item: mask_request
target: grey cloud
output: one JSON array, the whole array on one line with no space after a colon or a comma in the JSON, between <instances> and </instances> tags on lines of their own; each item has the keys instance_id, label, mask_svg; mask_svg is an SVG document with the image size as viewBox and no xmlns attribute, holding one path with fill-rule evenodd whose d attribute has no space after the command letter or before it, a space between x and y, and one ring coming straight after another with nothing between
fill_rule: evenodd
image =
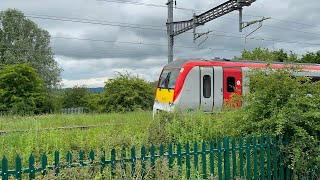
<instances>
[{"instance_id":1,"label":"grey cloud","mask_svg":"<svg viewBox=\"0 0 320 180\"><path fill-rule=\"evenodd\" d=\"M52 47L59 63L64 69L63 78L71 80L108 77L114 76L113 71L126 69L138 72L143 76L153 71L153 76L158 76L156 71L160 72L162 67L167 63L167 38L165 25L167 18L167 8L129 5L97 1L79 0L59 0L55 1L45 0L14 0L2 0L0 4L1 10L8 8L17 8L28 14L33 14L88 19L146 25L152 26L139 26L163 30L152 30L135 28L77 23L39 19L32 19L41 27L47 30L55 37L69 37L85 39L126 42L133 42L164 45L164 46L88 41L52 38ZM316 45L253 40L249 38L246 44L243 37L253 31L258 25L253 25L245 29L242 33L238 33L238 12L234 12L198 28L196 32L205 32L209 30L224 31L210 33L207 40L198 47L199 43L204 40L205 36L200 38L193 44L192 33L181 34L175 38L175 45L174 52L175 57L213 58L218 57L232 58L234 56L238 56L243 49L252 49L259 46L274 49L281 49L290 50L301 55L306 51L314 51L319 49L320 40L318 35L273 28L267 26L275 26L320 34L320 26L318 10L320 6L320 0L311 0L304 2L297 0L258 0L249 7L244 8L244 21L259 20L262 16L276 18L263 22L264 26L249 37L266 37L288 41L295 41L312 43ZM177 7L207 10L226 1L227 0L205 1L177 0ZM191 19L194 12L175 9L174 13L175 21ZM155 1L147 0L137 0L143 2L164 5L168 0ZM275 20L280 19L301 23L312 24L318 26L315 27ZM238 36L243 38L226 37L223 35ZM191 46L195 48L184 48L180 46Z\"/></svg>"}]
</instances>

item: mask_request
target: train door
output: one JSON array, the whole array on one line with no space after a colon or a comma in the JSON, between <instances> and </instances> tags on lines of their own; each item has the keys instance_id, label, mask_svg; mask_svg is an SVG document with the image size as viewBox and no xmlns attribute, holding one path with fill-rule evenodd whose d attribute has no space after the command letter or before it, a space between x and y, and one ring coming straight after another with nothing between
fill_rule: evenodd
<instances>
[{"instance_id":1,"label":"train door","mask_svg":"<svg viewBox=\"0 0 320 180\"><path fill-rule=\"evenodd\" d=\"M214 102L214 108L218 108L216 109L222 110L223 106L224 99L223 96L223 68L219 66L215 66L214 69Z\"/></svg>"},{"instance_id":2,"label":"train door","mask_svg":"<svg viewBox=\"0 0 320 180\"><path fill-rule=\"evenodd\" d=\"M224 96L224 100L228 105L228 103L231 99L232 95L235 93L238 95L242 95L242 73L241 68L233 67L223 68L223 76L224 86L223 90ZM238 104L236 106L241 104L236 103Z\"/></svg>"},{"instance_id":3,"label":"train door","mask_svg":"<svg viewBox=\"0 0 320 180\"><path fill-rule=\"evenodd\" d=\"M204 112L211 112L213 109L213 99L214 101L213 92L213 79L214 81L213 72L214 72L213 67L200 67L200 101L201 107Z\"/></svg>"}]
</instances>

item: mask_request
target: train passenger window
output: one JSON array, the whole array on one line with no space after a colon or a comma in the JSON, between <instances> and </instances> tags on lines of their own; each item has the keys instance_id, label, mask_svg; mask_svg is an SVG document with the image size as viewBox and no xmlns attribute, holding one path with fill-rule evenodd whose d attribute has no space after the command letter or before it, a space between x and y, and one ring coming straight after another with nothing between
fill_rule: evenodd
<instances>
[{"instance_id":1,"label":"train passenger window","mask_svg":"<svg viewBox=\"0 0 320 180\"><path fill-rule=\"evenodd\" d=\"M204 98L210 98L211 96L211 79L210 75L204 75L203 78L203 94Z\"/></svg>"},{"instance_id":2,"label":"train passenger window","mask_svg":"<svg viewBox=\"0 0 320 180\"><path fill-rule=\"evenodd\" d=\"M235 78L233 77L227 77L227 92L235 92Z\"/></svg>"},{"instance_id":3,"label":"train passenger window","mask_svg":"<svg viewBox=\"0 0 320 180\"><path fill-rule=\"evenodd\" d=\"M311 82L315 82L320 81L320 77L311 77Z\"/></svg>"}]
</instances>

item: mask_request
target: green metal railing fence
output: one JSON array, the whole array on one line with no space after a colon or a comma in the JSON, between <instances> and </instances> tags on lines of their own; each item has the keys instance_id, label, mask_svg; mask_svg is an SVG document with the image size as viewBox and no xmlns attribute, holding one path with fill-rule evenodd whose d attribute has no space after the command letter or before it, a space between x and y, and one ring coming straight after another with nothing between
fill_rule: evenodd
<instances>
[{"instance_id":1,"label":"green metal railing fence","mask_svg":"<svg viewBox=\"0 0 320 180\"><path fill-rule=\"evenodd\" d=\"M28 160L28 167L22 169L22 159L18 156L15 158L15 170L9 170L9 166L7 158L3 156L2 163L2 168L0 172L2 179L6 180L10 177L14 177L21 180L23 176L33 180L36 175L46 176L50 170L58 177L61 169L90 166L99 166L100 172L105 173L104 169L109 168L108 176L112 177L125 174L134 177L140 176L143 179L151 174L152 179L160 175L156 171L156 166L167 166L168 170L177 169L178 177L184 177L188 179L199 178L207 179L212 178L221 180L224 179L268 179L268 180L275 179L318 179L320 174L319 169L315 169L309 173L304 174L304 177L293 174L288 165L289 163L286 159L286 151L285 146L288 141L288 135L283 142L281 138L277 138L268 136L252 137L232 139L230 142L228 137L214 141L206 142L204 141L200 144L194 141L193 146L188 143L183 146L180 144L175 145L169 144L166 148L162 145L157 149L153 144L148 148L144 146L138 152L133 146L128 152L124 147L118 154L115 149L112 149L108 160L105 151L101 149L99 160L93 150L88 152L88 156L81 150L77 153L77 157L73 155L71 151L67 152L66 158L62 162L59 151L55 151L53 162L49 164L47 155L43 154L38 166L35 165L35 158L32 154ZM130 152L130 156L126 155Z\"/></svg>"}]
</instances>

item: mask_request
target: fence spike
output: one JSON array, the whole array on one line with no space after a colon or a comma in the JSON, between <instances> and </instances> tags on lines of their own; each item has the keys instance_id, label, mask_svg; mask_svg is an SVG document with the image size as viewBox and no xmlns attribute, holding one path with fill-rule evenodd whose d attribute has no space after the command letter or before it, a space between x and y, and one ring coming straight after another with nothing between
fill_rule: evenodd
<instances>
[{"instance_id":1,"label":"fence spike","mask_svg":"<svg viewBox=\"0 0 320 180\"><path fill-rule=\"evenodd\" d=\"M187 179L190 179L190 171L191 167L190 162L190 146L188 141L185 146L186 154L186 175Z\"/></svg>"},{"instance_id":2,"label":"fence spike","mask_svg":"<svg viewBox=\"0 0 320 180\"><path fill-rule=\"evenodd\" d=\"M206 159L206 143L203 139L202 146L202 156L201 154L202 160L202 169L203 179L207 179L207 171L206 171L207 169L206 162L207 164Z\"/></svg>"},{"instance_id":3,"label":"fence spike","mask_svg":"<svg viewBox=\"0 0 320 180\"><path fill-rule=\"evenodd\" d=\"M236 141L234 137L232 140L232 164L233 174L233 178L231 179L236 179L237 177L237 170L236 155Z\"/></svg>"},{"instance_id":4,"label":"fence spike","mask_svg":"<svg viewBox=\"0 0 320 180\"><path fill-rule=\"evenodd\" d=\"M2 170L1 177L2 175L2 180L8 180L8 161L6 157L4 156L2 160Z\"/></svg>"},{"instance_id":5,"label":"fence spike","mask_svg":"<svg viewBox=\"0 0 320 180\"><path fill-rule=\"evenodd\" d=\"M239 139L239 157L240 161L239 159L240 167L240 178L244 178L244 154L243 147L244 149L243 143L243 139L241 136Z\"/></svg>"},{"instance_id":6,"label":"fence spike","mask_svg":"<svg viewBox=\"0 0 320 180\"><path fill-rule=\"evenodd\" d=\"M273 148L273 162L274 160L273 165L273 169L274 173L273 171L274 176L273 179L276 180L278 179L278 170L277 161L278 163L277 154L277 142L276 137L273 137L273 144L272 142Z\"/></svg>"},{"instance_id":7,"label":"fence spike","mask_svg":"<svg viewBox=\"0 0 320 180\"><path fill-rule=\"evenodd\" d=\"M34 166L35 160L33 155L31 154L29 158L29 179L35 179L35 170Z\"/></svg>"},{"instance_id":8,"label":"fence spike","mask_svg":"<svg viewBox=\"0 0 320 180\"><path fill-rule=\"evenodd\" d=\"M79 164L82 166L84 166L84 153L82 149L80 149L79 152Z\"/></svg>"},{"instance_id":9,"label":"fence spike","mask_svg":"<svg viewBox=\"0 0 320 180\"><path fill-rule=\"evenodd\" d=\"M247 167L247 179L251 179L251 149L250 145L251 147L251 141L250 143L251 139L249 135L246 139L246 151Z\"/></svg>"},{"instance_id":10,"label":"fence spike","mask_svg":"<svg viewBox=\"0 0 320 180\"><path fill-rule=\"evenodd\" d=\"M224 137L224 143L223 141L224 149L224 167L225 175L225 179L230 179L230 154L229 145L229 141L228 137Z\"/></svg>"},{"instance_id":11,"label":"fence spike","mask_svg":"<svg viewBox=\"0 0 320 180\"><path fill-rule=\"evenodd\" d=\"M264 140L264 136L261 135L260 138L260 179L263 180L265 179L264 162L264 143L265 145Z\"/></svg>"},{"instance_id":12,"label":"fence spike","mask_svg":"<svg viewBox=\"0 0 320 180\"><path fill-rule=\"evenodd\" d=\"M15 161L16 163L16 178L19 180L23 179L22 178L22 159L18 156L17 156Z\"/></svg>"},{"instance_id":13,"label":"fence spike","mask_svg":"<svg viewBox=\"0 0 320 180\"><path fill-rule=\"evenodd\" d=\"M198 144L196 140L194 143L194 152L193 150L194 158L194 166L196 174L198 174Z\"/></svg>"},{"instance_id":14,"label":"fence spike","mask_svg":"<svg viewBox=\"0 0 320 180\"><path fill-rule=\"evenodd\" d=\"M59 176L58 175L60 172L59 168L60 164L59 159L60 159L59 155L59 151L57 149L54 154L54 164L55 172L55 176Z\"/></svg>"},{"instance_id":15,"label":"fence spike","mask_svg":"<svg viewBox=\"0 0 320 180\"><path fill-rule=\"evenodd\" d=\"M141 167L142 165L141 170L141 175L142 179L144 179L146 174L146 161L145 163L146 150L145 146L142 146L141 151Z\"/></svg>"},{"instance_id":16,"label":"fence spike","mask_svg":"<svg viewBox=\"0 0 320 180\"><path fill-rule=\"evenodd\" d=\"M257 150L257 138L255 135L253 138L253 145L254 161L254 179L257 180L258 178L258 168L257 161L258 163Z\"/></svg>"},{"instance_id":17,"label":"fence spike","mask_svg":"<svg viewBox=\"0 0 320 180\"><path fill-rule=\"evenodd\" d=\"M136 162L136 158L135 147L132 147L131 150L131 158L132 162L131 167L131 174L132 178L135 178L136 176L135 172L136 170L135 166Z\"/></svg>"},{"instance_id":18,"label":"fence spike","mask_svg":"<svg viewBox=\"0 0 320 180\"><path fill-rule=\"evenodd\" d=\"M102 175L105 167L105 159L106 161L105 156L105 151L102 147L101 152L101 156L100 163L101 165L100 172Z\"/></svg>"},{"instance_id":19,"label":"fence spike","mask_svg":"<svg viewBox=\"0 0 320 180\"><path fill-rule=\"evenodd\" d=\"M151 171L152 175L152 178L155 178L155 146L152 144L150 148L150 164L152 172Z\"/></svg>"},{"instance_id":20,"label":"fence spike","mask_svg":"<svg viewBox=\"0 0 320 180\"><path fill-rule=\"evenodd\" d=\"M93 149L91 149L89 153L90 163L92 164L93 163L95 158L95 154Z\"/></svg>"},{"instance_id":21,"label":"fence spike","mask_svg":"<svg viewBox=\"0 0 320 180\"><path fill-rule=\"evenodd\" d=\"M42 174L44 177L47 173L47 168L48 162L46 153L44 153L41 158L41 164Z\"/></svg>"},{"instance_id":22,"label":"fence spike","mask_svg":"<svg viewBox=\"0 0 320 180\"><path fill-rule=\"evenodd\" d=\"M224 179L222 177L222 155L223 151L222 153L223 149L222 151L221 139L218 139L218 179L220 180Z\"/></svg>"},{"instance_id":23,"label":"fence spike","mask_svg":"<svg viewBox=\"0 0 320 180\"><path fill-rule=\"evenodd\" d=\"M111 151L111 175L113 178L116 174L116 151L117 150L113 149Z\"/></svg>"},{"instance_id":24,"label":"fence spike","mask_svg":"<svg viewBox=\"0 0 320 180\"><path fill-rule=\"evenodd\" d=\"M67 154L66 158L68 166L71 167L72 165L72 154L70 150L67 152Z\"/></svg>"},{"instance_id":25,"label":"fence spike","mask_svg":"<svg viewBox=\"0 0 320 180\"><path fill-rule=\"evenodd\" d=\"M121 160L120 164L122 172L123 179L125 179L126 173L126 165L125 161L126 157L126 150L124 146L123 147L121 151Z\"/></svg>"},{"instance_id":26,"label":"fence spike","mask_svg":"<svg viewBox=\"0 0 320 180\"><path fill-rule=\"evenodd\" d=\"M211 177L213 178L215 173L214 172L214 142L211 138L210 143L210 169Z\"/></svg>"},{"instance_id":27,"label":"fence spike","mask_svg":"<svg viewBox=\"0 0 320 180\"><path fill-rule=\"evenodd\" d=\"M271 180L271 176L272 172L271 167L271 161L270 152L271 154L270 149L271 145L270 140L270 135L268 135L267 138L267 143L266 141L267 145L267 173L266 171L268 178L268 180Z\"/></svg>"}]
</instances>

